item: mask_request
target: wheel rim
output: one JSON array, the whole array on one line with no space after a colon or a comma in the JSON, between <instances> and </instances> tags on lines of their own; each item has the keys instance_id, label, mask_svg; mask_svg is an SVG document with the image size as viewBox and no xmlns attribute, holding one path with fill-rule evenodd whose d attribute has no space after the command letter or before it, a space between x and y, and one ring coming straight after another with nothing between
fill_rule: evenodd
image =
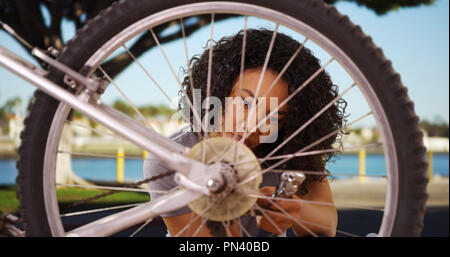
<instances>
[{"instance_id":1,"label":"wheel rim","mask_svg":"<svg viewBox=\"0 0 450 257\"><path fill-rule=\"evenodd\" d=\"M280 12L262 7L240 3L217 2L211 3L206 2L186 5L169 9L149 16L131 25L107 42L86 62L86 66L92 67L89 72L90 76L100 64L112 53L123 44L148 29L180 17L188 17L195 14L212 13L228 13L254 16L275 22L289 28L306 37L332 55L354 80L365 97L372 111L382 138L386 163L387 177L386 198L382 223L378 235L387 236L391 234L395 218L398 198L398 171L396 151L392 133L385 113L376 95L365 76L347 55L344 51L323 35L308 25ZM44 188L49 190L44 190L45 205L48 219L52 233L58 236L65 234L59 215L59 211L56 194L55 173L57 150L65 120L70 110L68 106L60 103L51 127L50 134L47 144L44 163ZM243 14L242 10L246 10Z\"/></svg>"}]
</instances>

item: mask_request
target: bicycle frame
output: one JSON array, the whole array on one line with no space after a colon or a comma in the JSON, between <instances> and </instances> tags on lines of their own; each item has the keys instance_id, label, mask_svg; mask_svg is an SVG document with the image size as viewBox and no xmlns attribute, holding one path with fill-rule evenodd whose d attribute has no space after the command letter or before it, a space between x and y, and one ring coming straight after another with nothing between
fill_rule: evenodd
<instances>
[{"instance_id":1,"label":"bicycle frame","mask_svg":"<svg viewBox=\"0 0 450 257\"><path fill-rule=\"evenodd\" d=\"M147 221L158 215L178 209L199 198L207 192L206 184L211 175L207 175L207 166L200 162L188 158L184 155L189 149L162 136L142 125L125 115L103 104L98 100L93 101L87 89L92 86L93 81L72 70L68 67L45 55L41 50L34 48L32 53L36 56L62 71L79 83L84 83L85 91L78 95L74 95L56 84L45 77L46 71L34 65L6 49L0 46L0 65L32 84L50 96L80 112L131 142L153 154L177 172L187 178L189 183L193 183L199 188L184 187L186 188L169 193L153 201L101 219L71 231L67 236L108 236L136 224Z\"/></svg>"}]
</instances>

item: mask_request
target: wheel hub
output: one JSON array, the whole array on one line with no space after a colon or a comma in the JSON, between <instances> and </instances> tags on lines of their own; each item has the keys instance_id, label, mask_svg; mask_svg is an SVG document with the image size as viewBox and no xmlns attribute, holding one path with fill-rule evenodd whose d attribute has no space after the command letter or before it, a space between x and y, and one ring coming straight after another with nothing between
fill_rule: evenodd
<instances>
[{"instance_id":1,"label":"wheel hub","mask_svg":"<svg viewBox=\"0 0 450 257\"><path fill-rule=\"evenodd\" d=\"M262 181L261 169L258 161L256 157L250 149L244 145L232 139L223 137L214 137L198 143L187 153L187 156L198 161L203 161L209 165L208 172L212 173L210 178L206 184L211 193L209 196L204 196L188 205L191 209L195 213L210 220L219 221L231 220L241 216L247 212L256 202L257 198L248 196L259 194L259 186ZM205 149L205 156L203 156L203 149ZM246 184L239 184L245 180Z\"/></svg>"}]
</instances>

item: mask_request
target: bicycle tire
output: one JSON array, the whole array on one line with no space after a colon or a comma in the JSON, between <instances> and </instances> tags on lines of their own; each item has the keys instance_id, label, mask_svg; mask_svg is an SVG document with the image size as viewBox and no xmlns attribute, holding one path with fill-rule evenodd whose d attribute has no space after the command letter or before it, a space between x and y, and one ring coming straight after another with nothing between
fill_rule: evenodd
<instances>
[{"instance_id":1,"label":"bicycle tire","mask_svg":"<svg viewBox=\"0 0 450 257\"><path fill-rule=\"evenodd\" d=\"M369 81L383 107L391 128L398 158L398 199L402 199L397 203L395 217L388 217L394 220L390 236L419 236L422 229L427 197L426 189L427 181L426 172L427 166L421 132L418 127L418 118L414 111L414 105L407 95L407 89L403 85L399 76L393 69L390 61L385 58L381 49L376 46L370 37L363 33L360 27L353 24L348 17L340 14L334 7L330 7L318 0L308 0L300 1L288 0L275 2L268 0L240 0L231 2L250 4L269 8L298 19L320 32L345 52L358 67ZM59 102L38 91L36 91L30 112L25 121L25 128L21 135L22 144L19 150L20 157L17 163L19 173L17 179L21 218L27 236L51 236L44 204L42 180L44 153L51 123ZM135 22L157 12L181 5L206 1L172 0L153 0L149 1L121 1L115 3L92 20L70 41L57 59L74 69L85 73L88 68L83 66L87 59L108 40ZM48 77L63 86L61 74L52 71Z\"/></svg>"}]
</instances>

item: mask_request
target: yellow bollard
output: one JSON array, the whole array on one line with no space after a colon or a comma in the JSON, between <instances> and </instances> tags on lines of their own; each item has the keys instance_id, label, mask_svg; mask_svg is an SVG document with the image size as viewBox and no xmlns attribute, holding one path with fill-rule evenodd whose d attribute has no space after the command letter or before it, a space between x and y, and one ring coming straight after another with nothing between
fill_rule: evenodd
<instances>
[{"instance_id":1,"label":"yellow bollard","mask_svg":"<svg viewBox=\"0 0 450 257\"><path fill-rule=\"evenodd\" d=\"M144 150L142 156L143 160L142 165L143 163L143 170L145 166L145 161L147 157L148 153L148 152Z\"/></svg>"},{"instance_id":2,"label":"yellow bollard","mask_svg":"<svg viewBox=\"0 0 450 257\"><path fill-rule=\"evenodd\" d=\"M116 170L117 182L119 183L123 183L124 179L124 149L121 147L119 147L117 151L117 155Z\"/></svg>"},{"instance_id":3,"label":"yellow bollard","mask_svg":"<svg viewBox=\"0 0 450 257\"><path fill-rule=\"evenodd\" d=\"M365 149L360 149L359 154L359 182L361 183L365 182L366 166L366 153Z\"/></svg>"},{"instance_id":4,"label":"yellow bollard","mask_svg":"<svg viewBox=\"0 0 450 257\"><path fill-rule=\"evenodd\" d=\"M428 160L428 176L430 182L432 180L433 172L433 153L431 150L427 152Z\"/></svg>"},{"instance_id":5,"label":"yellow bollard","mask_svg":"<svg viewBox=\"0 0 450 257\"><path fill-rule=\"evenodd\" d=\"M143 159L144 161L147 157L148 153L147 151L143 151Z\"/></svg>"}]
</instances>

